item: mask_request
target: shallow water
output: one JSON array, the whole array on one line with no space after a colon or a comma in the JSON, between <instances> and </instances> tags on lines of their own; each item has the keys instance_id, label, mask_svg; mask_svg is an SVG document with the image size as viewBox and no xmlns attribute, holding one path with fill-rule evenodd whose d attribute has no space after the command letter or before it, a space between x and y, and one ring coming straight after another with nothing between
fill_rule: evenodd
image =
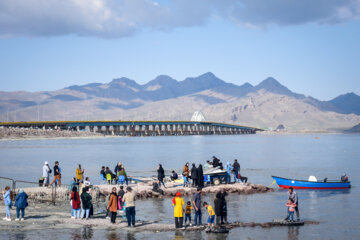
<instances>
[{"instance_id":1,"label":"shallow water","mask_svg":"<svg viewBox=\"0 0 360 240\"><path fill-rule=\"evenodd\" d=\"M197 232L133 233L124 231L81 229L51 230L54 239L147 239L156 237L160 239L287 239L360 239L359 223L360 219L358 213L360 192L358 187L360 164L360 135L350 135L330 134L316 135L309 134L305 135L255 135L233 136L194 136L172 137L124 138L13 141L0 141L1 167L0 176L31 181L36 181L40 177L42 164L46 160L51 163L56 160L60 161L64 181L67 182L74 174L77 162L85 167L86 176L90 176L93 182L98 182L99 168L102 164L113 168L118 161L124 163L129 175L151 175L159 162L167 169L180 171L185 161L202 163L214 155L226 162L236 158L240 161L242 174L249 177L249 181L268 185L272 182L271 175L276 175L293 178L306 179L310 174L320 178L339 179L346 171L352 182L352 190L338 191L320 191L298 190L301 219L321 221L319 225L308 225L300 227L278 227L267 229L257 227L232 229L227 235L208 234ZM272 193L248 195L228 195L229 221L268 222L275 218L281 218L285 216L286 191L278 190ZM137 202L137 218L144 220L156 220L162 222L173 222L171 199L157 200L150 199ZM49 230L43 230L39 235L38 231L16 232L0 232L1 239L20 239L47 238ZM204 196L204 200L212 202L212 195Z\"/></svg>"}]
</instances>

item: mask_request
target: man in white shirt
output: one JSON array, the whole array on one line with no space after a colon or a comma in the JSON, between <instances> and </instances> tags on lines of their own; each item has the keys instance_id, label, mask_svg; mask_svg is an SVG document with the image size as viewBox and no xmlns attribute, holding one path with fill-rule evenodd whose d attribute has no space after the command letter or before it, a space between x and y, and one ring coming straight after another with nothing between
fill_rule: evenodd
<instances>
[{"instance_id":1,"label":"man in white shirt","mask_svg":"<svg viewBox=\"0 0 360 240\"><path fill-rule=\"evenodd\" d=\"M49 184L49 179L51 171L50 166L49 168L48 163L46 160L43 167L43 177L44 179L43 186L48 186Z\"/></svg>"}]
</instances>

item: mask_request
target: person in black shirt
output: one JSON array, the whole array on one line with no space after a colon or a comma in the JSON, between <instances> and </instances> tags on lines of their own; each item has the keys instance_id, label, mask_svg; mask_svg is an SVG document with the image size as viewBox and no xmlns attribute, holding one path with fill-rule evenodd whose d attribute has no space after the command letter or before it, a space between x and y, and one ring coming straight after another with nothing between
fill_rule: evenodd
<instances>
[{"instance_id":1,"label":"person in black shirt","mask_svg":"<svg viewBox=\"0 0 360 240\"><path fill-rule=\"evenodd\" d=\"M157 171L158 175L158 179L161 185L162 183L165 188L165 186L163 179L165 178L165 173L163 168L161 164L159 164Z\"/></svg>"},{"instance_id":2,"label":"person in black shirt","mask_svg":"<svg viewBox=\"0 0 360 240\"><path fill-rule=\"evenodd\" d=\"M235 159L233 165L233 169L235 182L237 182L237 180L239 179L239 175L238 177L240 170L240 165L237 161L237 159Z\"/></svg>"},{"instance_id":3,"label":"person in black shirt","mask_svg":"<svg viewBox=\"0 0 360 240\"><path fill-rule=\"evenodd\" d=\"M192 164L191 173L192 185L193 187L197 186L198 182L198 172L196 167L194 163Z\"/></svg>"},{"instance_id":4,"label":"person in black shirt","mask_svg":"<svg viewBox=\"0 0 360 240\"><path fill-rule=\"evenodd\" d=\"M58 180L59 186L60 188L61 186L61 174L59 168L59 162L57 161L55 162L54 171L54 178L50 185L54 184L56 180Z\"/></svg>"}]
</instances>

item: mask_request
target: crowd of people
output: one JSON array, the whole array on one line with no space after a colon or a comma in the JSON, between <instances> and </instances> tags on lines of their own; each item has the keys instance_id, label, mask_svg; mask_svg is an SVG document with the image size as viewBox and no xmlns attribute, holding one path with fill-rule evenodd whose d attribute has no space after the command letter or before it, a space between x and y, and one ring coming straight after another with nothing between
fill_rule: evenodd
<instances>
[{"instance_id":1,"label":"crowd of people","mask_svg":"<svg viewBox=\"0 0 360 240\"><path fill-rule=\"evenodd\" d=\"M218 168L224 170L222 162L214 156L212 162L207 161L203 168L202 163L197 166L193 164L190 170L188 161L183 168L183 173L184 187L190 185L198 188L191 201L185 202L179 191L172 200L174 208L175 228L184 228L184 216L186 223L198 225L202 225L202 208L205 208L208 216L207 223L209 229L217 225L227 224L227 205L226 198L227 194L224 189L216 193L213 203L202 202L201 196L204 185L204 170L214 169ZM75 171L75 177L73 177L69 187L71 191L71 198L70 202L71 210L71 218L88 220L94 213L91 194L92 188L89 177L84 177L85 171L79 163ZM129 185L124 191L124 186L118 186L119 190L113 186L111 193L106 196L105 204L106 208L106 213L105 217L110 219L110 223L116 223L116 218L119 211L123 211L126 215L128 226L135 226L135 195ZM115 166L114 173L107 167L103 166L100 173L104 180L109 184L120 183L128 185L128 181L127 174L123 165L120 162ZM61 186L61 170L59 162L57 160L52 170L49 166L49 162L45 162L43 168L43 179L42 186L50 186L54 184ZM285 204L288 209L288 214L285 220L294 221L294 212L299 221L298 199L297 194L291 187L288 192L288 202ZM16 216L16 221L24 221L25 209L28 205L27 200L28 196L21 188L15 198ZM235 158L233 164L227 163L225 167L228 183L231 183L231 175L234 175L234 181L246 182L247 178L240 175L240 165ZM3 192L3 196L5 204L5 218L2 220L11 221L11 216L12 202L13 198L11 189L8 185ZM165 173L163 166L159 164L157 170L157 180L153 182L153 191L163 194L162 186L166 188L164 181ZM170 177L172 181L178 180L179 176L173 169ZM54 171L54 178L50 184L50 174Z\"/></svg>"},{"instance_id":2,"label":"crowd of people","mask_svg":"<svg viewBox=\"0 0 360 240\"><path fill-rule=\"evenodd\" d=\"M183 197L180 192L177 192L175 196L172 200L172 203L174 207L174 211L175 225L176 228L184 228L183 221L184 223L184 214L185 216L185 225L188 220L191 227L192 225L192 218L191 216L194 209L194 225L202 225L202 206L207 210L208 216L207 220L208 228L211 228L215 226L215 221L218 226L228 223L227 218L227 205L226 198L227 194L224 190L217 192L214 200L214 204L212 205L206 202L202 202L201 196L202 188L198 187L196 192L193 197L192 201L187 201L186 207ZM216 221L214 220L216 216Z\"/></svg>"},{"instance_id":3,"label":"crowd of people","mask_svg":"<svg viewBox=\"0 0 360 240\"><path fill-rule=\"evenodd\" d=\"M120 183L128 185L128 181L129 181L127 174L126 170L125 172L125 167L119 162L118 162L114 169L114 171L113 173L109 167L102 166L100 173L101 178L109 184L113 184Z\"/></svg>"}]
</instances>

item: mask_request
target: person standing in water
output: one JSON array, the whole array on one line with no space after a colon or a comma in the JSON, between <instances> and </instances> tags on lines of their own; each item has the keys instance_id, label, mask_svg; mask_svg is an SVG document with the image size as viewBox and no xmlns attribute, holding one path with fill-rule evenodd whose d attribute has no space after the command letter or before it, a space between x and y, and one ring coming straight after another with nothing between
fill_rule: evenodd
<instances>
[{"instance_id":1,"label":"person standing in water","mask_svg":"<svg viewBox=\"0 0 360 240\"><path fill-rule=\"evenodd\" d=\"M296 204L295 210L297 219L297 221L300 221L300 219L298 205L298 196L296 191L294 191L293 187L290 187L288 190L288 199L292 199L292 201L295 205Z\"/></svg>"}]
</instances>

